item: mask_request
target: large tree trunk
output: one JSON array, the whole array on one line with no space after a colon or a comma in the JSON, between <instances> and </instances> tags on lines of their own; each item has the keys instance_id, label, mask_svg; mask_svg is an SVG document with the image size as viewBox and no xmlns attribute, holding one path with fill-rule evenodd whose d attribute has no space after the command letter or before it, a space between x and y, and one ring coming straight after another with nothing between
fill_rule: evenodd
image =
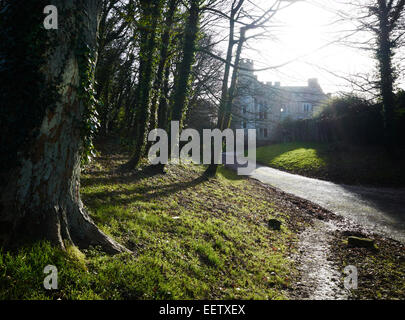
<instances>
[{"instance_id":1,"label":"large tree trunk","mask_svg":"<svg viewBox=\"0 0 405 320\"><path fill-rule=\"evenodd\" d=\"M96 39L101 0L54 0L48 2L58 7L59 19L59 30L42 30L48 33L51 41L47 45L47 59L40 69L44 77L44 85L56 84L59 95L44 111L44 117L37 122L37 134L31 138L28 148L18 150L18 165L3 175L7 182L1 189L0 227L0 245L7 247L15 247L23 243L44 239L63 248L69 243L84 248L90 245L100 245L106 252L114 253L126 250L123 246L108 237L96 227L83 207L80 197L80 176L81 126L86 104L81 95L82 80L81 76L87 67L82 61L87 61L78 53L77 46L79 42L86 44L92 53L96 52ZM12 6L24 5L21 0L10 4L10 9L17 10ZM26 108L26 113L20 117L29 117L32 110ZM43 12L31 12L40 16ZM21 65L27 61L20 61ZM21 38L14 41L23 41Z\"/></svg>"}]
</instances>

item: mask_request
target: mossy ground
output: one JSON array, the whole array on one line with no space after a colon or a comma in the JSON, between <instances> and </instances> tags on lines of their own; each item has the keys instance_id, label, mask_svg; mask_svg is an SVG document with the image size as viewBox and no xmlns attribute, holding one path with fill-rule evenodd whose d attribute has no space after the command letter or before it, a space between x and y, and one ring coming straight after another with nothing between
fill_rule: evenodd
<instances>
[{"instance_id":1,"label":"mossy ground","mask_svg":"<svg viewBox=\"0 0 405 320\"><path fill-rule=\"evenodd\" d=\"M128 159L124 154L102 156L82 174L82 198L91 216L102 230L135 253L109 256L95 249L79 251L71 247L66 253L45 243L38 243L30 247L20 249L17 253L1 252L0 257L0 299L234 299L287 299L286 292L295 274L294 264L289 257L294 248L297 230L306 223L302 218L293 218L289 213L288 206L276 205L270 191L254 181L242 178L223 168L215 178L207 179L203 177L204 167L190 164L184 165L170 165L166 174L157 174L151 167L145 166L135 172L123 174L115 170ZM53 292L43 289L43 268L48 264L56 265L59 273L59 289ZM283 222L281 232L268 229L267 220L274 217Z\"/></svg>"},{"instance_id":2,"label":"mossy ground","mask_svg":"<svg viewBox=\"0 0 405 320\"><path fill-rule=\"evenodd\" d=\"M340 183L379 186L393 186L391 187L405 186L405 170L403 164L405 157L405 151L399 152L397 156L393 157L388 156L387 152L381 147L369 147L351 146L339 144L328 144L301 142L291 142L261 147L257 149L257 161L266 165L293 173Z\"/></svg>"}]
</instances>

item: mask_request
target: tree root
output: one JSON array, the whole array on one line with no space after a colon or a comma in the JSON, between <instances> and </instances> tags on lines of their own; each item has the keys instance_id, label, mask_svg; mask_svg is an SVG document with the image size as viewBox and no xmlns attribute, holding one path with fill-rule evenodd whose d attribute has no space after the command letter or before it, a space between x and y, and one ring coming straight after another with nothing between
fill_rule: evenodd
<instances>
[{"instance_id":1,"label":"tree root","mask_svg":"<svg viewBox=\"0 0 405 320\"><path fill-rule=\"evenodd\" d=\"M102 250L108 254L114 254L131 251L126 248L102 232L93 222L84 208L81 202L77 203L73 202L71 205L64 209L57 206L47 209L14 210L15 214L19 213L21 217L12 222L0 221L9 227L8 230L2 230L1 244L5 249L12 250L18 249L20 246L43 240L48 241L52 244L64 250L68 244L77 246L80 249L85 249L91 246L99 246Z\"/></svg>"}]
</instances>

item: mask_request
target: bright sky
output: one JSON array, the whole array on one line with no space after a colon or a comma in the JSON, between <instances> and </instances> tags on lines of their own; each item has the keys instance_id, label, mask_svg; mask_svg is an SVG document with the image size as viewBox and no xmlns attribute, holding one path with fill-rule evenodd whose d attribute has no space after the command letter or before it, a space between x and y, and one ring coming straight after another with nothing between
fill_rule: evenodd
<instances>
[{"instance_id":1,"label":"bright sky","mask_svg":"<svg viewBox=\"0 0 405 320\"><path fill-rule=\"evenodd\" d=\"M276 39L265 39L250 42L250 48L245 49L242 57L252 59L256 62L255 69L260 68L279 65L298 58L298 60L280 68L256 73L260 81L280 81L282 85L305 85L308 78L317 78L325 92L350 91L351 87L347 82L333 74L348 77L352 74L374 71L375 62L370 57L368 52L350 48L341 44L331 43L343 35L340 31L353 28L350 24L335 23L337 18L335 9L347 9L341 0L308 0L296 3L280 12L273 19L274 30L273 35ZM253 2L264 8L270 4L270 0L257 0Z\"/></svg>"}]
</instances>

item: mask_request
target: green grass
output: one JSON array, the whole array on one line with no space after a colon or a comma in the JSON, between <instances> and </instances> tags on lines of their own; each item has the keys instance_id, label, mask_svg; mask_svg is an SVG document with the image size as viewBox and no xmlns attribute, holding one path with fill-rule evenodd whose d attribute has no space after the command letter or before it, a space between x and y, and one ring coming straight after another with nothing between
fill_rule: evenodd
<instances>
[{"instance_id":1,"label":"green grass","mask_svg":"<svg viewBox=\"0 0 405 320\"><path fill-rule=\"evenodd\" d=\"M301 171L318 170L325 167L328 161L325 152L325 146L318 144L303 143L293 142L295 143L278 144L266 147L257 148L257 160L266 164L284 169L290 171Z\"/></svg>"},{"instance_id":2,"label":"green grass","mask_svg":"<svg viewBox=\"0 0 405 320\"><path fill-rule=\"evenodd\" d=\"M96 249L80 251L73 247L64 252L45 243L37 243L30 247L22 248L16 253L0 252L0 299L240 299L284 299L291 280L296 271L290 257L297 236L288 226L289 217L288 212L276 207L266 189L221 167L217 177L208 180L201 178L205 167L190 165L169 166L167 174L155 174L146 168L133 174L121 175L113 173L112 169L125 161L123 157L101 158L82 176L82 197L91 217L102 230L135 253L109 256ZM56 265L59 273L59 288L56 292L43 289L43 268L48 264ZM283 221L282 231L271 231L267 226L267 219L275 217Z\"/></svg>"},{"instance_id":3,"label":"green grass","mask_svg":"<svg viewBox=\"0 0 405 320\"><path fill-rule=\"evenodd\" d=\"M307 143L309 142L292 142L261 147L257 149L257 162L289 172L336 182L340 183L381 186L405 186L405 171L403 165L405 158L404 153L394 158L389 157L383 148L375 147L359 147L335 144Z\"/></svg>"}]
</instances>

